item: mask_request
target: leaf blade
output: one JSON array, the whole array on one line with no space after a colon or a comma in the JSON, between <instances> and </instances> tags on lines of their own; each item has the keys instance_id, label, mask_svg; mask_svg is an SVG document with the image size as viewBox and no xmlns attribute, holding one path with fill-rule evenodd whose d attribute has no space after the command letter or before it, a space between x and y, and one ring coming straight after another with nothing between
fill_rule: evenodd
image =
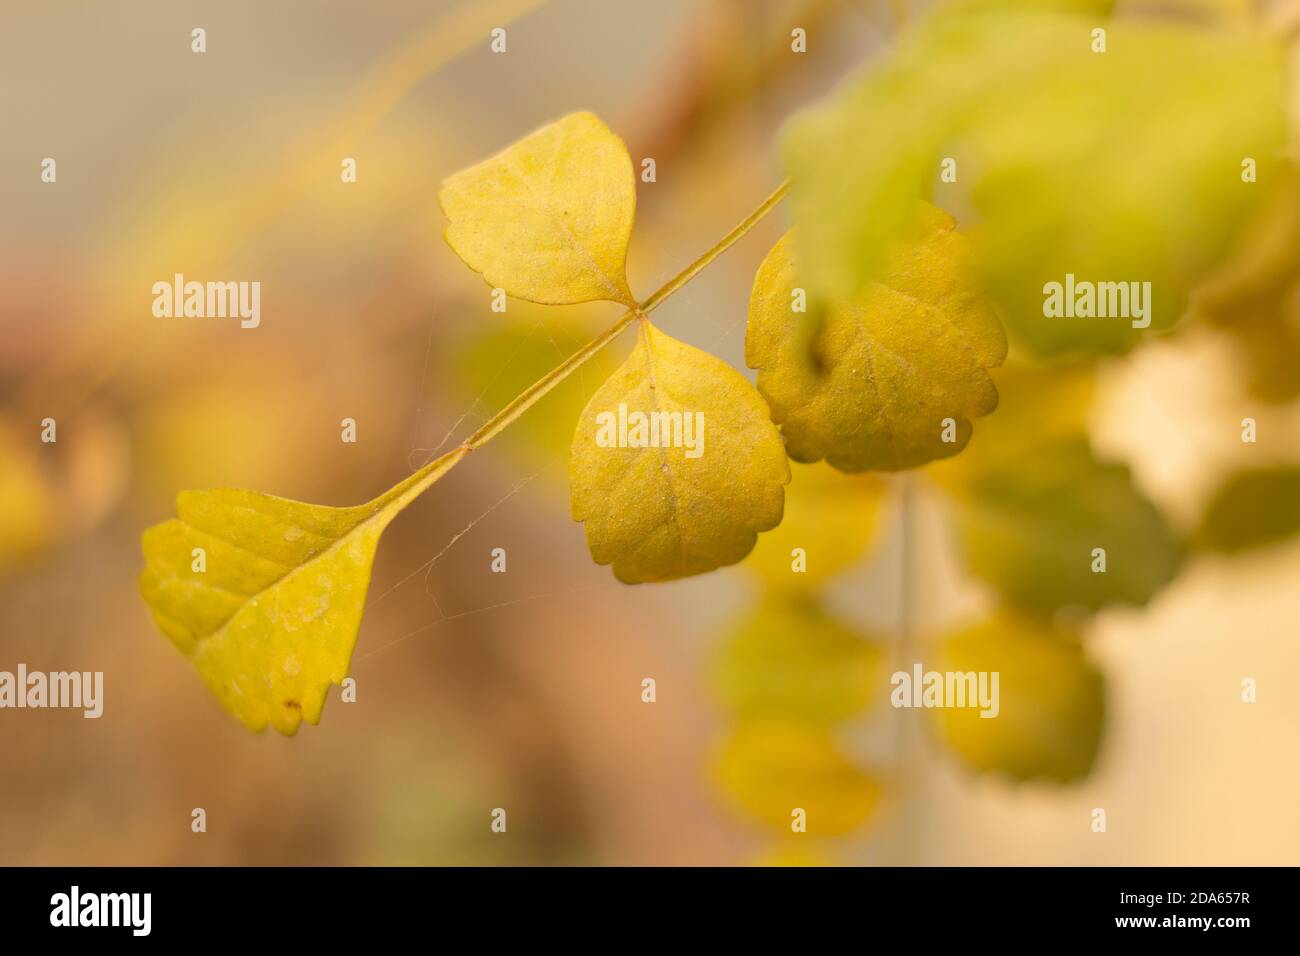
<instances>
[{"instance_id":1,"label":"leaf blade","mask_svg":"<svg viewBox=\"0 0 1300 956\"><path fill-rule=\"evenodd\" d=\"M269 724L285 735L294 735L303 719L318 724L329 686L345 678L363 614L374 554L383 531L403 508L465 455L463 447L444 456L368 504L346 508L315 505L238 489L183 492L178 496L178 517L146 529L141 540L146 563L140 578L141 593L158 627L191 662L225 708L251 730L259 732ZM200 566L194 549L203 549Z\"/></svg>"},{"instance_id":2,"label":"leaf blade","mask_svg":"<svg viewBox=\"0 0 1300 956\"><path fill-rule=\"evenodd\" d=\"M635 213L635 183L627 147L595 114L577 111L535 131L489 159L445 179L438 199L449 220L445 240L462 260L492 285L518 297L542 304L560 305L607 299L630 307L636 304L626 280L625 262Z\"/></svg>"},{"instance_id":3,"label":"leaf blade","mask_svg":"<svg viewBox=\"0 0 1300 956\"><path fill-rule=\"evenodd\" d=\"M999 320L979 296L968 267L966 240L955 231L953 219L934 207L925 205L919 213L916 231L889 251L882 274L853 299L828 303L810 356L790 306L802 280L795 260L796 233L792 230L773 247L756 276L751 297L745 363L758 371L758 387L768 401L794 461L808 462L824 459L837 469L851 473L872 469L903 470L958 453L972 436L971 420L995 411L999 397L988 370L1002 363L1008 346ZM953 441L945 441L945 420L952 419Z\"/></svg>"},{"instance_id":4,"label":"leaf blade","mask_svg":"<svg viewBox=\"0 0 1300 956\"><path fill-rule=\"evenodd\" d=\"M783 446L760 395L734 369L713 356L670 338L642 319L637 344L625 363L592 395L576 426L569 465L572 519L585 524L590 551L596 563L612 565L615 576L626 584L669 580L706 572L739 561L753 549L758 533L774 527L781 520L785 485L791 477ZM634 413L681 414L684 428L688 415L701 415L699 457L687 459L688 448L635 447L628 428L626 447L601 446L601 431L620 415L620 405L630 421Z\"/></svg>"},{"instance_id":5,"label":"leaf blade","mask_svg":"<svg viewBox=\"0 0 1300 956\"><path fill-rule=\"evenodd\" d=\"M1003 600L1021 610L1048 615L1063 607L1081 606L1095 611L1111 604L1145 606L1176 574L1182 562L1182 548L1162 514L1135 484L1127 466L1097 458L1085 436L1072 434L1029 446L1015 456L997 459L976 470L960 486L953 486L958 544L972 573L995 589ZM1094 548L1105 549L1106 570L1093 571Z\"/></svg>"},{"instance_id":6,"label":"leaf blade","mask_svg":"<svg viewBox=\"0 0 1300 956\"><path fill-rule=\"evenodd\" d=\"M966 766L978 772L992 772L1018 780L1042 779L1068 784L1089 774L1100 746L1105 708L1104 678L1088 660L1076 635L1051 631L1037 622L1001 611L992 618L952 634L939 645L935 668L944 673L999 673L997 717L984 718L979 707L943 707L931 712L941 738Z\"/></svg>"}]
</instances>

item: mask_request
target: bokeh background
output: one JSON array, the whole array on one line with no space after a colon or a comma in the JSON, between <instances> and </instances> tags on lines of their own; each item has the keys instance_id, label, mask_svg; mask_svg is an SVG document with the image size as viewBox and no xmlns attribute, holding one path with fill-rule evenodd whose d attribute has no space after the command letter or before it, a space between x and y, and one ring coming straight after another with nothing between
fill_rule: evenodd
<instances>
[{"instance_id":1,"label":"bokeh background","mask_svg":"<svg viewBox=\"0 0 1300 956\"><path fill-rule=\"evenodd\" d=\"M254 736L221 710L188 664L154 628L137 591L140 530L171 515L177 490L232 485L332 505L367 501L471 429L617 315L614 306L491 309L487 288L441 241L440 179L572 109L592 109L658 170L655 184L641 183L628 277L644 296L733 227L782 177L773 141L783 120L888 45L909 5L859 0L616 2L142 2L9 6L0 44L0 669L104 671L105 716L85 721L77 711L0 711L0 864L735 864L752 862L1294 864L1300 851L1299 542L1293 539L1231 559L1198 554L1148 608L1102 612L1087 628L1087 654L1106 681L1104 735L1092 772L1065 786L975 773L936 741L925 714L884 707L884 678L874 709L833 728L840 762L739 778L728 742L736 716L716 663L737 623L764 611L764 577L747 564L672 585L625 587L588 558L582 528L568 519L567 448L577 410L630 344L623 340L408 509L383 538L353 665L358 702L328 701L320 727ZM1179 526L1192 527L1216 484L1243 461L1238 422L1249 413L1300 456L1300 409L1290 397L1265 403L1248 392L1240 350L1219 330L1194 327L1101 367L1087 421L1096 446L1131 465L1136 482ZM924 636L979 617L993 602L952 549L943 496L922 478L865 479L856 500L820 526L818 542L850 553L820 599L881 661L924 653ZM742 367L746 304L755 268L789 222L779 210L655 315L665 331ZM262 327L243 331L232 320L155 320L150 286L174 274L262 282ZM847 804L845 834L786 836L754 807L791 779L828 808ZM507 27L508 54L488 51L489 29ZM339 183L342 157L357 158L358 183ZM490 833L492 808L508 809L509 833ZM792 27L808 30L808 54L790 53ZM58 419L58 444L39 443L44 417ZM339 442L341 418L357 419L359 442ZM42 158L57 158L58 184L40 182ZM1108 833L1090 832L1091 808L1107 809ZM490 573L490 551L506 548L509 572ZM1258 703L1240 702L1242 678L1258 680ZM207 29L207 53L190 52L193 27ZM207 833L190 832L193 807L207 810ZM657 680L657 702L641 702L643 678Z\"/></svg>"}]
</instances>

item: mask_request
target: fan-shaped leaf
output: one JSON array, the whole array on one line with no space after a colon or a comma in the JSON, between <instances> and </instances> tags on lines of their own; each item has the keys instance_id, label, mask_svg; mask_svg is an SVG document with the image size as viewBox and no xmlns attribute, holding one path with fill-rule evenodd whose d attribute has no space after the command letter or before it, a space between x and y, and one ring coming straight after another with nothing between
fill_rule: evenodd
<instances>
[{"instance_id":1,"label":"fan-shaped leaf","mask_svg":"<svg viewBox=\"0 0 1300 956\"><path fill-rule=\"evenodd\" d=\"M738 372L714 356L676 341L641 319L637 344L628 359L594 394L578 420L570 464L571 508L574 520L585 523L589 547L596 563L612 565L616 577L626 583L667 580L701 573L739 561L753 548L758 532L772 528L781 521L784 485L791 479L784 448L761 397Z\"/></svg>"},{"instance_id":2,"label":"fan-shaped leaf","mask_svg":"<svg viewBox=\"0 0 1300 956\"><path fill-rule=\"evenodd\" d=\"M187 656L225 707L251 730L260 731L269 723L284 734L295 734L302 719L318 723L329 684L344 680L364 608L373 557L381 533L403 508L466 454L458 448L368 504L349 508L318 506L243 490L227 489L183 492L177 497L178 517L144 531L142 545L147 564L141 576L141 591L160 629Z\"/></svg>"},{"instance_id":3,"label":"fan-shaped leaf","mask_svg":"<svg viewBox=\"0 0 1300 956\"><path fill-rule=\"evenodd\" d=\"M495 156L446 179L438 198L449 221L445 239L461 259L490 283L512 295L544 304L569 304L597 300L635 304L626 280L625 263L635 210L635 186L630 157L623 142L594 114L578 111L528 135Z\"/></svg>"}]
</instances>

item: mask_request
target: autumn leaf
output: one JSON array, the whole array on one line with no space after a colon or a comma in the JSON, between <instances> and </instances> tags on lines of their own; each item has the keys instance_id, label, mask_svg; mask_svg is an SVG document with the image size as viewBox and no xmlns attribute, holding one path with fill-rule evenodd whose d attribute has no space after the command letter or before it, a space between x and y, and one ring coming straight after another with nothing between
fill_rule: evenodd
<instances>
[{"instance_id":1,"label":"autumn leaf","mask_svg":"<svg viewBox=\"0 0 1300 956\"><path fill-rule=\"evenodd\" d=\"M789 832L795 808L806 811L808 834L838 837L857 828L874 812L881 790L875 779L846 759L837 747L828 728L792 721L766 719L742 723L735 729L721 751L717 765L717 778L723 790L738 806L771 827Z\"/></svg>"},{"instance_id":2,"label":"autumn leaf","mask_svg":"<svg viewBox=\"0 0 1300 956\"><path fill-rule=\"evenodd\" d=\"M823 463L809 465L797 464L792 468L792 480L786 491L783 518L777 527L759 536L757 544L743 564L760 576L766 589L810 593L861 558L874 541L887 490L886 482L876 475L847 475Z\"/></svg>"},{"instance_id":3,"label":"autumn leaf","mask_svg":"<svg viewBox=\"0 0 1300 956\"><path fill-rule=\"evenodd\" d=\"M1063 606L1080 606L1095 610L1110 604L1144 605L1177 574L1182 549L1161 513L1136 487L1127 466L1098 459L1082 435L1044 441L975 471L952 500L960 548L972 573L996 589L1003 599L1022 609L1048 614Z\"/></svg>"},{"instance_id":4,"label":"autumn leaf","mask_svg":"<svg viewBox=\"0 0 1300 956\"><path fill-rule=\"evenodd\" d=\"M252 730L260 731L269 723L285 735L295 734L302 719L318 723L329 685L345 678L364 608L373 557L380 535L394 517L465 455L461 448L435 461L369 504L347 508L324 507L236 489L181 492L177 500L178 517L146 530L142 540L146 566L140 577L141 592L160 630L187 656L226 709Z\"/></svg>"},{"instance_id":5,"label":"autumn leaf","mask_svg":"<svg viewBox=\"0 0 1300 956\"><path fill-rule=\"evenodd\" d=\"M764 601L757 610L736 625L722 647L714 669L714 681L728 709L742 716L786 716L821 724L832 724L868 710L874 700L886 697L880 645L828 616L813 599L795 597Z\"/></svg>"},{"instance_id":6,"label":"autumn leaf","mask_svg":"<svg viewBox=\"0 0 1300 956\"><path fill-rule=\"evenodd\" d=\"M795 184L792 192L810 289L821 299L849 299L877 274L889 248L914 220L915 200L928 197L970 209L979 226L971 235L982 281L1002 308L1013 338L1034 354L1123 352L1139 340L1147 317L1153 330L1177 322L1192 287L1223 252L1267 189L1285 138L1284 74L1281 44L1259 31L1217 29L1198 24L1125 20L1106 23L1106 52L1092 51L1097 18L1036 10L1017 14L969 3L957 11L939 10L901 38L896 50L826 101L797 116L783 135L783 153ZM1069 275L1086 282L1150 282L1147 316L1069 319L1044 315L1044 287ZM1256 161L1258 182L1243 182L1244 158ZM955 161L955 181L940 180L944 159Z\"/></svg>"},{"instance_id":7,"label":"autumn leaf","mask_svg":"<svg viewBox=\"0 0 1300 956\"><path fill-rule=\"evenodd\" d=\"M1093 765L1100 741L1104 710L1104 689L1101 674L1089 663L1076 635L1051 631L1044 625L1004 612L952 635L940 643L933 668L941 673L998 675L997 715L983 718L981 707L947 707L931 710L940 739L972 770L1002 774L1018 780L1041 779L1067 783L1085 777Z\"/></svg>"},{"instance_id":8,"label":"autumn leaf","mask_svg":"<svg viewBox=\"0 0 1300 956\"><path fill-rule=\"evenodd\" d=\"M668 580L705 572L740 561L753 548L757 535L781 521L784 485L791 479L784 448L761 397L740 374L716 357L676 341L641 319L637 343L629 358L593 395L576 424L570 464L571 512L575 521L584 522L591 555L598 564L612 564L615 577L626 583Z\"/></svg>"},{"instance_id":9,"label":"autumn leaf","mask_svg":"<svg viewBox=\"0 0 1300 956\"><path fill-rule=\"evenodd\" d=\"M933 206L923 208L914 234L890 250L881 274L851 300L828 303L809 359L793 307L804 285L795 263L795 233L787 233L771 251L758 271L751 296L745 363L758 370L757 383L782 431L790 458L804 462L824 459L840 470L906 469L958 453L971 438L971 420L995 410L999 397L987 370L1003 362L1007 342L997 317L978 295L970 272L966 240L954 230L954 220Z\"/></svg>"},{"instance_id":10,"label":"autumn leaf","mask_svg":"<svg viewBox=\"0 0 1300 956\"><path fill-rule=\"evenodd\" d=\"M623 142L590 112L577 112L539 129L493 157L446 179L438 199L449 220L446 241L463 261L493 285L514 296L544 304L571 304L604 299L630 306L636 304L626 281L625 263L635 210L635 185L630 156Z\"/></svg>"},{"instance_id":11,"label":"autumn leaf","mask_svg":"<svg viewBox=\"0 0 1300 956\"><path fill-rule=\"evenodd\" d=\"M1207 507L1194 540L1199 547L1211 551L1233 553L1278 543L1300 531L1300 465L1278 465L1244 470L1233 475L1216 490Z\"/></svg>"}]
</instances>

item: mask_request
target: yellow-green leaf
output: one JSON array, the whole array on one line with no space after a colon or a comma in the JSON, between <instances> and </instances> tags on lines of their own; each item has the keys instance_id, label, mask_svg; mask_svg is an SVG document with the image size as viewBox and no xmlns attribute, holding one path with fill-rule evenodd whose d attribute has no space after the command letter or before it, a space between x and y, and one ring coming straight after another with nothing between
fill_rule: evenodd
<instances>
[{"instance_id":1,"label":"yellow-green leaf","mask_svg":"<svg viewBox=\"0 0 1300 956\"><path fill-rule=\"evenodd\" d=\"M871 775L848 760L836 745L828 728L776 719L742 723L723 747L716 769L721 786L733 802L765 824L789 833L795 809L805 810L808 835L837 836L853 831L871 815L879 800L880 786Z\"/></svg>"},{"instance_id":2,"label":"yellow-green leaf","mask_svg":"<svg viewBox=\"0 0 1300 956\"><path fill-rule=\"evenodd\" d=\"M765 587L772 589L811 592L859 559L874 541L887 488L886 481L875 475L846 475L824 463L798 464L792 468L792 480L787 489L783 518L777 527L759 537L757 544L743 565L760 574Z\"/></svg>"},{"instance_id":3,"label":"yellow-green leaf","mask_svg":"<svg viewBox=\"0 0 1300 956\"><path fill-rule=\"evenodd\" d=\"M369 504L346 508L319 506L242 490L228 489L182 492L177 499L178 517L146 530L142 540L146 566L141 576L141 591L159 628L193 664L227 710L252 730L260 731L269 723L284 734L295 734L302 719L318 723L329 685L345 678L363 612L373 557L381 533L402 508L452 467L466 453L460 448L429 465Z\"/></svg>"},{"instance_id":4,"label":"yellow-green leaf","mask_svg":"<svg viewBox=\"0 0 1300 956\"><path fill-rule=\"evenodd\" d=\"M1049 614L1066 605L1097 609L1113 603L1143 605L1177 573L1182 550L1163 516L1135 485L1126 465L1099 461L1082 435L1043 442L978 471L953 498L960 547L972 572L997 590L1002 598L1018 608Z\"/></svg>"},{"instance_id":5,"label":"yellow-green leaf","mask_svg":"<svg viewBox=\"0 0 1300 956\"><path fill-rule=\"evenodd\" d=\"M724 644L715 667L715 683L726 708L742 716L786 716L818 723L837 723L867 710L875 699L883 699L887 690L881 665L882 655L879 645L830 617L811 598L764 601L755 612L738 624Z\"/></svg>"},{"instance_id":6,"label":"yellow-green leaf","mask_svg":"<svg viewBox=\"0 0 1300 956\"><path fill-rule=\"evenodd\" d=\"M1280 465L1246 470L1234 475L1218 488L1208 505L1195 539L1197 545L1207 550L1232 553L1278 543L1300 531L1300 465Z\"/></svg>"},{"instance_id":7,"label":"yellow-green leaf","mask_svg":"<svg viewBox=\"0 0 1300 956\"><path fill-rule=\"evenodd\" d=\"M590 112L576 112L539 129L489 159L447 178L438 197L449 222L445 239L466 264L508 294L543 304L567 304L606 299L630 306L635 302L626 280L625 263L635 210L635 184L630 157L624 143Z\"/></svg>"},{"instance_id":8,"label":"yellow-green leaf","mask_svg":"<svg viewBox=\"0 0 1300 956\"><path fill-rule=\"evenodd\" d=\"M785 451L762 398L740 374L719 359L665 335L646 320L640 320L637 344L628 359L594 394L579 419L573 441L570 468L571 508L574 520L585 523L590 552L598 564L612 564L615 577L626 583L668 580L701 573L740 561L753 548L757 535L781 521L784 485L791 479Z\"/></svg>"},{"instance_id":9,"label":"yellow-green leaf","mask_svg":"<svg viewBox=\"0 0 1300 956\"><path fill-rule=\"evenodd\" d=\"M1012 337L1038 354L1123 352L1149 331L1132 325L1150 319L1150 330L1169 325L1180 317L1190 289L1223 251L1269 185L1285 140L1284 61L1281 43L1259 30L1228 30L1189 23L1135 19L1105 23L1106 51L1092 51L1097 18L1029 10L1022 14L970 4L958 12L939 10L902 39L893 53L824 103L797 117L783 137L810 284L824 297L850 297L877 272L886 250L911 221L916 198L930 198L973 211L980 227L972 235L982 279L1003 308ZM1151 283L1146 317L1060 318L1044 315L1044 288L1071 275L1084 282ZM1241 163L1248 156L1258 163L1258 183L1243 183ZM955 160L956 181L941 180L944 159Z\"/></svg>"},{"instance_id":10,"label":"yellow-green leaf","mask_svg":"<svg viewBox=\"0 0 1300 956\"><path fill-rule=\"evenodd\" d=\"M882 273L850 301L828 303L809 355L793 307L805 285L795 261L795 233L787 233L773 248L758 271L751 296L745 362L758 370L757 383L785 437L790 458L805 462L823 459L843 471L909 468L958 453L971 438L971 419L994 411L999 397L987 369L1003 362L1007 341L997 317L978 295L969 267L966 241L954 228L954 220L933 206L923 206L915 234L889 251Z\"/></svg>"},{"instance_id":11,"label":"yellow-green leaf","mask_svg":"<svg viewBox=\"0 0 1300 956\"><path fill-rule=\"evenodd\" d=\"M1087 660L1076 635L1053 632L1042 625L1004 612L989 620L955 634L942 642L932 668L941 672L998 674L997 717L982 717L979 707L948 707L931 710L941 739L968 767L980 772L993 771L1019 780L1034 779L1069 782L1086 776L1092 767L1100 742L1104 710L1104 687L1101 675Z\"/></svg>"}]
</instances>

